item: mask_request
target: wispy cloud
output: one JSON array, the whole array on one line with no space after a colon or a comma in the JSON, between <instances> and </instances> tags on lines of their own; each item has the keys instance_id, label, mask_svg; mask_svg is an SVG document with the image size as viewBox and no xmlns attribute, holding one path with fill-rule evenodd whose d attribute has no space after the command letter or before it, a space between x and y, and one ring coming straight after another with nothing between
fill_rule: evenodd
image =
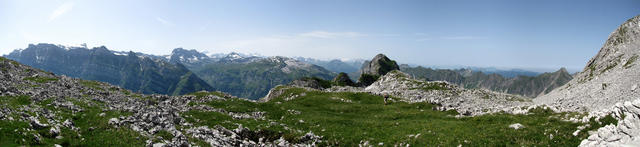
<instances>
[{"instance_id":1,"label":"wispy cloud","mask_svg":"<svg viewBox=\"0 0 640 147\"><path fill-rule=\"evenodd\" d=\"M171 22L165 19L160 17L156 17L155 19L162 24L168 26L173 26L175 25Z\"/></svg>"},{"instance_id":2,"label":"wispy cloud","mask_svg":"<svg viewBox=\"0 0 640 147\"><path fill-rule=\"evenodd\" d=\"M74 7L74 3L72 2L68 2L61 5L53 11L49 17L49 22L54 20L60 16L68 12L69 11Z\"/></svg>"},{"instance_id":3,"label":"wispy cloud","mask_svg":"<svg viewBox=\"0 0 640 147\"><path fill-rule=\"evenodd\" d=\"M326 39L332 38L330 39L337 38L345 38L362 37L367 35L365 34L364 34L356 32L336 32L318 31L313 31L311 32L303 33L298 36L300 36L304 37L323 38L328 38Z\"/></svg>"}]
</instances>

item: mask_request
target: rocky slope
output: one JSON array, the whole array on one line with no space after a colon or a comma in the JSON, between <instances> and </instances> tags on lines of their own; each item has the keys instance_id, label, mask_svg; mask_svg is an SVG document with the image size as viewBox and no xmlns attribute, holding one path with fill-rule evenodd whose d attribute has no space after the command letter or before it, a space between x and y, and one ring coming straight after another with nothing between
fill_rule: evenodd
<instances>
[{"instance_id":1,"label":"rocky slope","mask_svg":"<svg viewBox=\"0 0 640 147\"><path fill-rule=\"evenodd\" d=\"M228 117L234 120L261 120L263 114L259 112L251 113L234 112L193 103L205 103L215 100L227 101L228 99L241 100L230 96L219 93L179 96L153 95L141 95L104 83L75 79L64 76L58 76L0 57L0 125L0 146L32 145L95 146L198 146L206 145L215 146L290 146L311 145L318 141L319 137L309 133L296 140L299 144L293 144L275 133L266 139L264 132L250 130L241 126L234 129L228 129L219 125L203 125L187 112L213 112L221 114L220 118Z\"/></svg>"},{"instance_id":2,"label":"rocky slope","mask_svg":"<svg viewBox=\"0 0 640 147\"><path fill-rule=\"evenodd\" d=\"M30 44L28 48L14 51L5 57L12 59L24 64L48 71L58 74L89 80L94 80L101 81L117 85L130 90L148 94L152 93L176 95L189 93L202 90L213 90L210 86L182 65L178 64L172 64L148 55L144 55L137 53L129 52L125 54L108 50L105 46L91 49L80 47L68 47L42 43L36 45Z\"/></svg>"},{"instance_id":3,"label":"rocky slope","mask_svg":"<svg viewBox=\"0 0 640 147\"><path fill-rule=\"evenodd\" d=\"M555 72L549 73L545 73L534 76L525 76L521 75L513 77L508 77L495 73L489 74L469 69L449 70L451 69L435 69L420 67L401 66L401 71L420 79L439 81L446 81L468 89L487 89L500 92L512 94L516 94L532 98L534 98L540 95L544 95L554 89L563 85L572 79L572 76L563 68Z\"/></svg>"},{"instance_id":4,"label":"rocky slope","mask_svg":"<svg viewBox=\"0 0 640 147\"><path fill-rule=\"evenodd\" d=\"M455 110L464 115L476 115L504 111L518 113L520 107L527 107L533 104L529 99L520 96L500 93L487 90L477 89L464 89L444 81L435 81L427 82L413 79L408 75L396 70L381 77L380 79L364 89L364 91L380 94L390 94L409 102L427 102L438 105L440 110Z\"/></svg>"},{"instance_id":5,"label":"rocky slope","mask_svg":"<svg viewBox=\"0 0 640 147\"><path fill-rule=\"evenodd\" d=\"M640 108L640 93L638 87L640 80L640 66L637 66L637 60L640 53L640 14L626 21L611 34L597 55L592 58L587 64L583 71L577 74L574 79L564 86L560 87L546 95L534 99L534 102L555 107L560 111L587 111L591 114L581 120L586 121L589 117L594 116L612 115L618 121L614 124L608 125L591 134L586 140L583 140L580 146L636 146L640 145Z\"/></svg>"},{"instance_id":6,"label":"rocky slope","mask_svg":"<svg viewBox=\"0 0 640 147\"><path fill-rule=\"evenodd\" d=\"M537 103L546 104L552 106L556 106L563 111L593 111L610 108L619 102L630 101L640 98L640 89L637 88L640 81L640 67L637 60L640 53L640 15L630 19L623 24L611 34L597 55L592 58L587 64L583 71L577 74L573 80L561 87L557 88L548 94L533 100Z\"/></svg>"}]
</instances>

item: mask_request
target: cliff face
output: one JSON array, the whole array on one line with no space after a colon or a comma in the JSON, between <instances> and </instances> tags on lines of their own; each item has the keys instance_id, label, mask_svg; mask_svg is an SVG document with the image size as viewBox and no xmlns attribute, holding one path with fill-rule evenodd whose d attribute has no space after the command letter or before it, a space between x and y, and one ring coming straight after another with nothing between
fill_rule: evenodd
<instances>
[{"instance_id":1,"label":"cliff face","mask_svg":"<svg viewBox=\"0 0 640 147\"><path fill-rule=\"evenodd\" d=\"M597 55L590 59L583 71L577 74L574 79L567 84L549 93L534 100L537 103L545 104L559 107L560 110L568 111L581 110L589 111L610 108L615 104L621 102L634 100L640 97L638 86L640 82L640 67L637 60L640 54L640 15L628 20L613 32L600 50Z\"/></svg>"}]
</instances>

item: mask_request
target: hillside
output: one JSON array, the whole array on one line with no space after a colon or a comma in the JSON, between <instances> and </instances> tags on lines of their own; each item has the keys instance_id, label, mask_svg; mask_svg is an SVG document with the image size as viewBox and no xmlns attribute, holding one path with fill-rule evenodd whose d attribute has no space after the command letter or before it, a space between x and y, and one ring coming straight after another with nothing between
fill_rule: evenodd
<instances>
[{"instance_id":1,"label":"hillside","mask_svg":"<svg viewBox=\"0 0 640 147\"><path fill-rule=\"evenodd\" d=\"M591 111L611 108L617 103L634 100L640 97L640 93L638 89L638 83L640 83L640 66L637 66L637 60L640 53L640 21L640 15L630 19L624 23L611 34L597 54L588 61L582 72L578 73L575 78L565 85L560 87L548 94L535 99L536 102L559 107L559 109L567 111L574 111L578 110L587 111Z\"/></svg>"},{"instance_id":2,"label":"hillside","mask_svg":"<svg viewBox=\"0 0 640 147\"><path fill-rule=\"evenodd\" d=\"M173 64L137 53L129 52L126 54L114 52L109 50L104 46L90 49L79 47L67 47L50 44L45 44L41 43L36 45L31 44L25 49L14 51L5 57L12 59L24 64L57 74L89 80L96 80L118 85L126 89L147 94L152 94L150 93L177 95L195 92L202 90L213 90L210 86L185 67L179 64Z\"/></svg>"},{"instance_id":3,"label":"hillside","mask_svg":"<svg viewBox=\"0 0 640 147\"><path fill-rule=\"evenodd\" d=\"M536 76L527 76L521 75L510 78L496 73L489 74L477 71L473 71L469 69L449 70L451 69L435 69L420 67L401 66L401 71L405 72L410 75L416 78L425 80L444 81L461 86L468 89L485 89L512 94L515 94L533 98L547 93L554 89L563 85L572 79L572 76L563 68L555 72L540 74Z\"/></svg>"},{"instance_id":4,"label":"hillside","mask_svg":"<svg viewBox=\"0 0 640 147\"><path fill-rule=\"evenodd\" d=\"M195 50L187 50L179 48L173 50L169 60L174 63L184 64L213 88L213 90L222 91L230 94L255 100L266 95L268 91L278 85L282 85L303 77L316 77L328 80L334 77L336 74L321 67L316 65L310 64L286 57L265 57L245 55L237 53L231 53L218 57L210 57Z\"/></svg>"},{"instance_id":5,"label":"hillside","mask_svg":"<svg viewBox=\"0 0 640 147\"><path fill-rule=\"evenodd\" d=\"M621 25L614 31L610 35L598 53L588 61L583 71L577 74L574 79L565 85L554 90L546 95L534 99L535 103L542 104L554 107L559 111L575 111L590 112L590 116L595 116L610 115L617 119L618 123L604 127L595 132L591 133L588 139L582 142L580 146L638 146L640 137L640 120L637 115L640 115L640 93L638 89L638 83L640 83L640 66L637 66L637 60L640 53L640 14L628 20Z\"/></svg>"},{"instance_id":6,"label":"hillside","mask_svg":"<svg viewBox=\"0 0 640 147\"><path fill-rule=\"evenodd\" d=\"M382 97L364 92L326 92L310 89L291 87L278 87L272 90L281 92L265 102L250 101L217 92L200 92L182 96L150 95L137 94L105 83L61 77L32 68L4 58L0 58L0 92L0 126L0 146L54 146L54 144L65 146L314 146L332 146L383 145L414 146L437 145L443 146L474 145L510 145L543 146L547 145L574 146L587 136L587 131L596 129L613 122L609 118L588 122L589 126L575 136L570 134L587 123L560 121L570 113L555 113L547 109L529 109L527 114L513 114L499 113L469 117L460 117L456 111L436 111L437 105L424 102L405 102L405 98L393 96L390 104L383 104ZM396 76L388 73L379 83Z\"/></svg>"}]
</instances>

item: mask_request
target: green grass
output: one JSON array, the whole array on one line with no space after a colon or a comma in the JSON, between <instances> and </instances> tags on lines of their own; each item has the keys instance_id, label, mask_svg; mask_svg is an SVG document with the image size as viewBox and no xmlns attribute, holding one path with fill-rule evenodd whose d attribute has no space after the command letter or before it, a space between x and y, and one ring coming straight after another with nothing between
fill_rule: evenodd
<instances>
[{"instance_id":1,"label":"green grass","mask_svg":"<svg viewBox=\"0 0 640 147\"><path fill-rule=\"evenodd\" d=\"M23 80L27 80L39 83L47 83L52 81L56 81L58 80L57 78L43 77L26 77L28 78L24 78Z\"/></svg>"},{"instance_id":2,"label":"green grass","mask_svg":"<svg viewBox=\"0 0 640 147\"><path fill-rule=\"evenodd\" d=\"M166 140L171 140L174 136L169 132L165 130L161 130L155 133L157 134L154 135L161 137Z\"/></svg>"},{"instance_id":3,"label":"green grass","mask_svg":"<svg viewBox=\"0 0 640 147\"><path fill-rule=\"evenodd\" d=\"M107 123L109 118L130 115L132 113L116 111L104 111L99 106L78 100L72 101L85 110L74 114L68 109L60 107L55 107L51 105L53 99L48 99L34 104L50 111L54 111L60 118L59 122L67 119L71 120L79 129L80 137L76 132L66 128L61 128L61 135L64 139L56 139L54 135L48 134L50 127L29 131L24 128L30 128L28 122L16 121L0 120L0 146L51 146L54 144L59 144L63 146L144 146L146 138L138 133L128 128L115 128ZM36 142L32 134L38 134L43 137L40 143ZM103 117L98 115L103 112L107 115ZM19 130L16 132L13 130Z\"/></svg>"},{"instance_id":4,"label":"green grass","mask_svg":"<svg viewBox=\"0 0 640 147\"><path fill-rule=\"evenodd\" d=\"M425 82L425 85L419 88L416 88L424 91L441 90L452 90L446 87L447 85L446 83L436 82Z\"/></svg>"},{"instance_id":5,"label":"green grass","mask_svg":"<svg viewBox=\"0 0 640 147\"><path fill-rule=\"evenodd\" d=\"M633 55L633 56L629 58L625 64L622 66L626 69L632 67L634 62L638 59L639 56L637 55Z\"/></svg>"},{"instance_id":6,"label":"green grass","mask_svg":"<svg viewBox=\"0 0 640 147\"><path fill-rule=\"evenodd\" d=\"M247 119L235 120L224 114L213 112L190 111L186 113L187 120L197 125L206 125L212 127L219 125L229 128L235 128L237 123L255 130L268 130L274 136L287 136L288 140L296 141L296 137L310 131L325 137L324 145L339 146L356 146L363 139L375 144L382 142L386 145L393 145L399 143L408 143L414 146L455 146L460 145L501 146L542 146L546 145L563 146L576 146L589 135L585 133L598 127L593 127L583 131L576 137L571 135L577 127L585 124L568 122L558 119L566 113L555 113L547 109L533 109L530 115L494 114L472 117L456 118L457 112L453 111L442 112L432 110L434 106L427 103L414 103L396 102L385 106L382 97L363 93L331 93L315 91L308 91L298 88L288 89L282 96L265 103L254 103L238 100L216 100L203 104L218 108L240 112L261 111L266 112L266 120L259 120ZM301 130L302 132L285 130L279 125L271 126L267 120L272 120L285 124L294 130ZM303 93L307 95L285 102L284 97L291 95L299 95ZM518 130L507 127L515 123L520 123L526 127ZM351 103L341 101L333 98L351 99ZM292 114L287 111L292 110L301 112L301 114ZM417 137L408 137L417 134L421 135ZM553 133L553 140L548 136ZM612 120L604 120L605 124Z\"/></svg>"},{"instance_id":7,"label":"green grass","mask_svg":"<svg viewBox=\"0 0 640 147\"><path fill-rule=\"evenodd\" d=\"M31 100L29 96L23 95L19 95L21 96L0 96L0 105L5 104L9 106L7 107L13 108L17 108L23 105L27 105L31 104Z\"/></svg>"},{"instance_id":8,"label":"green grass","mask_svg":"<svg viewBox=\"0 0 640 147\"><path fill-rule=\"evenodd\" d=\"M188 94L186 95L192 95L197 96L195 97L199 99L209 95L214 95L220 97L225 97L225 94L220 92L214 91L215 92L202 91L198 91L200 92L196 92Z\"/></svg>"},{"instance_id":9,"label":"green grass","mask_svg":"<svg viewBox=\"0 0 640 147\"><path fill-rule=\"evenodd\" d=\"M102 88L100 83L96 81L82 80L81 79L80 84L86 87L92 88L97 90L101 90L104 91L104 89Z\"/></svg>"},{"instance_id":10,"label":"green grass","mask_svg":"<svg viewBox=\"0 0 640 147\"><path fill-rule=\"evenodd\" d=\"M19 64L18 62L2 57L0 57L0 61L4 62L5 61L9 61L11 65L12 64L16 66L20 65Z\"/></svg>"}]
</instances>

